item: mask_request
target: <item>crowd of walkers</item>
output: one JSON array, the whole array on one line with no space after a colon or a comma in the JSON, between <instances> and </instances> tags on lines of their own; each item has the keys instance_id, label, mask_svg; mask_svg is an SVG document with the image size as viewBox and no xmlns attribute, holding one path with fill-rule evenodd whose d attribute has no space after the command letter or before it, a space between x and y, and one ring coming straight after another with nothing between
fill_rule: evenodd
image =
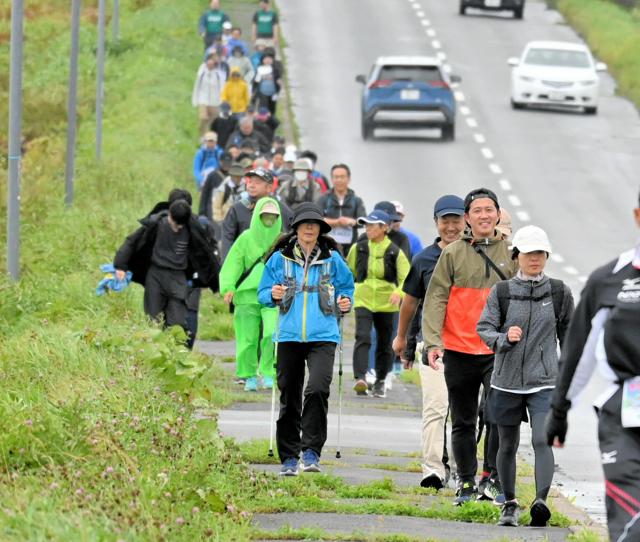
<instances>
[{"instance_id":1,"label":"crowd of walkers","mask_svg":"<svg viewBox=\"0 0 640 542\"><path fill-rule=\"evenodd\" d=\"M238 381L249 394L263 388L280 394L275 438L283 476L320 471L320 459L327 436L327 418L336 347L343 342L343 317L354 311L353 394L383 400L400 365L409 370L418 358L422 395L422 487L441 489L456 479L456 506L481 498L501 506L500 525L518 525L520 506L516 492L516 462L521 422L530 423L535 460L535 498L529 508L532 526L546 526L551 516L547 501L554 471L552 444L562 445L567 431L567 412L598 362L613 385L598 403L599 435L607 484L607 508L612 539L631 540L640 537L640 333L640 247L629 252L591 275L574 316L573 296L568 286L544 272L553 247L545 231L536 226L523 226L512 235L510 218L491 189L478 188L461 197L446 193L433 202L433 218L438 237L423 249L419 236L403 227L405 209L399 201L379 201L369 213L351 186L351 168L343 162L332 166L327 177L317 169L318 157L312 150L300 151L277 134L276 106L283 70L277 58L278 18L267 0L262 0L252 23L252 51L215 0L199 21L206 52L193 91L203 141L194 158L193 173L200 203L196 212L188 190L175 189L148 213L118 251L113 262L119 281L130 271L134 282L144 285L144 309L151 319L185 328L190 348L196 338L201 287L218 291L233 314ZM483 463L478 480L478 445L484 434ZM596 354L597 337L603 332L603 349ZM640 227L640 201L634 214ZM447 421L450 420L451 443L447 442Z\"/></svg>"}]
</instances>

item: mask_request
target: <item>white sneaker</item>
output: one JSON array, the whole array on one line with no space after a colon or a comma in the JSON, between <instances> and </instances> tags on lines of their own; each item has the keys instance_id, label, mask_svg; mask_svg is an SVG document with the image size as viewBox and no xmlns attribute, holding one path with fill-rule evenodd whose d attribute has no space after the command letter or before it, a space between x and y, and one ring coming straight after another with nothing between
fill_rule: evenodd
<instances>
[{"instance_id":1,"label":"white sneaker","mask_svg":"<svg viewBox=\"0 0 640 542\"><path fill-rule=\"evenodd\" d=\"M365 378L366 382L372 387L376 380L376 374L374 370L370 370L366 373Z\"/></svg>"},{"instance_id":2,"label":"white sneaker","mask_svg":"<svg viewBox=\"0 0 640 542\"><path fill-rule=\"evenodd\" d=\"M393 385L393 381L394 383L396 377L395 376L392 372L390 372L386 375L385 382L385 389L390 390L392 390Z\"/></svg>"}]
</instances>

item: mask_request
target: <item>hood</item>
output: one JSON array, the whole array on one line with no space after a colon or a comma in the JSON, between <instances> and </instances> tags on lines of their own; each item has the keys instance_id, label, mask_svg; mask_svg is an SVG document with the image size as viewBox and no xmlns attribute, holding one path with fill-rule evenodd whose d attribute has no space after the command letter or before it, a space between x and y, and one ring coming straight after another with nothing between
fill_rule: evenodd
<instances>
[{"instance_id":1,"label":"hood","mask_svg":"<svg viewBox=\"0 0 640 542\"><path fill-rule=\"evenodd\" d=\"M503 239L502 235L494 230L494 236L490 238L484 238L476 240L474 238L471 234L466 232L462 234L460 239L470 243L470 244L487 245L492 245L504 240ZM476 241L473 244L472 241Z\"/></svg>"},{"instance_id":2,"label":"hood","mask_svg":"<svg viewBox=\"0 0 640 542\"><path fill-rule=\"evenodd\" d=\"M260 218L260 213L262 209L267 202L271 202L279 206L278 202L274 198L265 197L258 200L253 211L248 235L251 239L251 251L256 253L254 259L265 253L275 242L282 230L282 216L279 216L275 223L270 227L266 227L262 222Z\"/></svg>"}]
</instances>

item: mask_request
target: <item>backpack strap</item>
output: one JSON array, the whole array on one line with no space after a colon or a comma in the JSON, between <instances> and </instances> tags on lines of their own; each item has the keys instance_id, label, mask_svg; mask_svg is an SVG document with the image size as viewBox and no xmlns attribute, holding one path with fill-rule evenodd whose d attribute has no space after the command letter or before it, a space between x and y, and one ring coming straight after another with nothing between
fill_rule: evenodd
<instances>
[{"instance_id":1,"label":"backpack strap","mask_svg":"<svg viewBox=\"0 0 640 542\"><path fill-rule=\"evenodd\" d=\"M365 235L364 239L359 240L356 245L356 273L355 282L361 283L367 278L368 270L369 249L368 244L368 240Z\"/></svg>"},{"instance_id":2,"label":"backpack strap","mask_svg":"<svg viewBox=\"0 0 640 542\"><path fill-rule=\"evenodd\" d=\"M565 293L564 284L562 280L550 278L551 288L551 294L555 316L556 326L556 331L560 330L559 322L561 314L564 301L564 295ZM557 332L559 341L562 343L564 337L560 337L560 333Z\"/></svg>"},{"instance_id":3,"label":"backpack strap","mask_svg":"<svg viewBox=\"0 0 640 542\"><path fill-rule=\"evenodd\" d=\"M499 330L501 330L504 325L510 302L510 297L508 281L504 280L496 283L496 290L498 298L500 313L500 317Z\"/></svg>"},{"instance_id":4,"label":"backpack strap","mask_svg":"<svg viewBox=\"0 0 640 542\"><path fill-rule=\"evenodd\" d=\"M385 251L384 256L384 280L397 285L398 282L397 263L400 251L399 247L395 243L391 242Z\"/></svg>"}]
</instances>

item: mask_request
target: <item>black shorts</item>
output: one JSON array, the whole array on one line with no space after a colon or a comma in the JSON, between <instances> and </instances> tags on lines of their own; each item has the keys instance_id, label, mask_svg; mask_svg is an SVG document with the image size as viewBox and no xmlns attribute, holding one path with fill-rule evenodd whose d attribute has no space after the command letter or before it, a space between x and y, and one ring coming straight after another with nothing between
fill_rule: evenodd
<instances>
[{"instance_id":1,"label":"black shorts","mask_svg":"<svg viewBox=\"0 0 640 542\"><path fill-rule=\"evenodd\" d=\"M544 413L549 412L550 408L553 389L545 389L537 392L521 394L508 392L491 388L489 392L485 407L485 417L487 422L498 425L509 426L513 426L520 425L520 423L529 421L529 418L538 413Z\"/></svg>"}]
</instances>

